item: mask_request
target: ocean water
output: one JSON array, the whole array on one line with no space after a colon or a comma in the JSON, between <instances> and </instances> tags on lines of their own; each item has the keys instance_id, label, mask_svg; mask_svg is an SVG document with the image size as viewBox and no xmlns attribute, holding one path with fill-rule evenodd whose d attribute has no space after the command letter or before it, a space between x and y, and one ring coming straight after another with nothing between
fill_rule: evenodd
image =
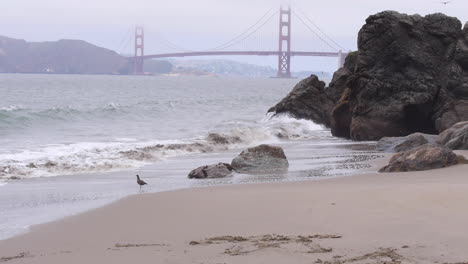
<instances>
[{"instance_id":1,"label":"ocean water","mask_svg":"<svg viewBox=\"0 0 468 264\"><path fill-rule=\"evenodd\" d=\"M269 79L210 77L103 76L34 75L0 74L0 200L0 240L26 231L32 225L42 223L98 207L115 200L139 192L134 176L138 172L149 184L143 192L152 192L227 184L304 180L349 175L369 169L368 161L381 155L372 149L373 143L357 143L332 137L328 130L310 121L293 119L287 116L272 117L265 112L284 97L299 79ZM187 175L191 169L210 163L229 162L243 149L262 143L276 144L283 147L290 162L289 172L282 175L236 175L225 179L189 180Z\"/></svg>"}]
</instances>

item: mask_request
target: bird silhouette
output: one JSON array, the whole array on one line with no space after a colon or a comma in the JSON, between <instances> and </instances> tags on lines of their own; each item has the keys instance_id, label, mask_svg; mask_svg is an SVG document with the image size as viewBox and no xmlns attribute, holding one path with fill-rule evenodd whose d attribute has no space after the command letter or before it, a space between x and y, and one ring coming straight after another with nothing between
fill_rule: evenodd
<instances>
[{"instance_id":1,"label":"bird silhouette","mask_svg":"<svg viewBox=\"0 0 468 264\"><path fill-rule=\"evenodd\" d=\"M450 3L452 1L442 1L439 3L446 5Z\"/></svg>"},{"instance_id":2,"label":"bird silhouette","mask_svg":"<svg viewBox=\"0 0 468 264\"><path fill-rule=\"evenodd\" d=\"M147 185L147 183L145 181L141 180L139 175L136 175L137 179L137 183L140 187L140 192L141 190L141 189L143 185Z\"/></svg>"}]
</instances>

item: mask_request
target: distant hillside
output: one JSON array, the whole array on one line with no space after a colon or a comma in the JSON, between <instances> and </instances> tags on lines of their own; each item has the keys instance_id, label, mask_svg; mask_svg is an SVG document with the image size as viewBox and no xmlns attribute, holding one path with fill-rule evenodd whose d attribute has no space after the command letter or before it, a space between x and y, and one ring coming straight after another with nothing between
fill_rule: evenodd
<instances>
[{"instance_id":1,"label":"distant hillside","mask_svg":"<svg viewBox=\"0 0 468 264\"><path fill-rule=\"evenodd\" d=\"M44 73L67 74L128 74L132 72L133 65L124 57L111 50L96 46L81 40L65 40L42 42L28 42L21 40L0 36L0 73ZM172 70L172 66L169 62L149 60L144 67L147 72L158 73L167 73Z\"/></svg>"},{"instance_id":2,"label":"distant hillside","mask_svg":"<svg viewBox=\"0 0 468 264\"><path fill-rule=\"evenodd\" d=\"M73 74L119 74L128 72L127 60L113 51L93 45L84 41L78 40L62 40L51 42L27 42L23 40L14 39L0 36L0 72L11 73L50 73Z\"/></svg>"}]
</instances>

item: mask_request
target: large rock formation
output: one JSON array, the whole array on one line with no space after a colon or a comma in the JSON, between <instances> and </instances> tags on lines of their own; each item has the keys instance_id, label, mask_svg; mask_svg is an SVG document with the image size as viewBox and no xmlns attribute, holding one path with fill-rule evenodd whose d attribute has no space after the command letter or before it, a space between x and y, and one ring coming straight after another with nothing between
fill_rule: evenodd
<instances>
[{"instance_id":1,"label":"large rock formation","mask_svg":"<svg viewBox=\"0 0 468 264\"><path fill-rule=\"evenodd\" d=\"M461 162L465 162L463 157L459 157L450 149L439 145L428 144L406 151L395 154L391 159L388 165L381 169L380 172L397 172L414 171L427 170L451 166Z\"/></svg>"},{"instance_id":2,"label":"large rock formation","mask_svg":"<svg viewBox=\"0 0 468 264\"><path fill-rule=\"evenodd\" d=\"M234 169L242 173L257 173L286 172L289 166L289 164L285 154L281 147L267 145L263 144L246 150L241 152L237 157L232 160L231 164Z\"/></svg>"},{"instance_id":3,"label":"large rock formation","mask_svg":"<svg viewBox=\"0 0 468 264\"><path fill-rule=\"evenodd\" d=\"M466 122L461 122L456 124L443 132L439 136L439 143L451 149L458 150L468 150L468 121L464 121Z\"/></svg>"},{"instance_id":4,"label":"large rock formation","mask_svg":"<svg viewBox=\"0 0 468 264\"><path fill-rule=\"evenodd\" d=\"M385 136L402 136L417 132L433 133L440 132L457 122L468 118L468 88L463 82L468 76L468 68L459 63L463 55L467 36L467 28L463 33L460 20L440 14L435 14L422 17L417 15L411 16L394 12L383 12L368 18L359 33L357 59L353 74L348 78L349 93L345 96L348 102L347 110L333 115L333 119L343 119L343 115L352 117L348 124L339 124L349 128L349 137L358 140L377 140Z\"/></svg>"},{"instance_id":5,"label":"large rock formation","mask_svg":"<svg viewBox=\"0 0 468 264\"><path fill-rule=\"evenodd\" d=\"M303 114L299 116L317 122L316 113L322 113L321 118L331 117L329 121L325 120L320 123L331 126L332 135L359 140L377 140L383 137L393 137L404 136L417 132L437 134L458 122L468 120L468 23L463 29L458 19L441 14L434 14L423 17L418 15L408 15L390 11L386 11L369 17L358 35L358 51L348 55L345 67L336 72L333 80L328 88L321 87L315 90L326 94L321 96L304 96L298 93L293 99L290 95L281 102L288 107L279 108L296 116L294 108L313 109L312 114ZM330 113L329 103L319 104L325 96L335 105ZM316 111L313 107L320 107Z\"/></svg>"}]
</instances>

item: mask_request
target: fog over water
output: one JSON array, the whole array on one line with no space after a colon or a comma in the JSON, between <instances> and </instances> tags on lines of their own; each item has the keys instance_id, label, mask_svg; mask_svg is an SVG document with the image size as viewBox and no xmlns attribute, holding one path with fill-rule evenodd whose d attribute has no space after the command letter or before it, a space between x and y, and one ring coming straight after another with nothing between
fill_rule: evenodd
<instances>
[{"instance_id":1,"label":"fog over water","mask_svg":"<svg viewBox=\"0 0 468 264\"><path fill-rule=\"evenodd\" d=\"M13 1L2 1L2 10L8 10L0 15L1 35L33 41L42 41L64 39L81 39L120 52L131 54L132 50L130 32L135 24L144 24L146 29L146 54L164 51L159 45L161 36L180 47L192 50L205 50L226 42L253 24L266 12L271 9L277 10L281 4L286 5L291 4L293 10L302 11L326 33L347 49L352 50L356 49L357 33L369 15L385 10L394 10L410 14L418 13L423 15L438 12L457 17L464 23L468 20L468 1L455 0L445 5L436 0L384 0L380 1L366 0L345 1L341 0L318 1L302 0L285 1L269 0L225 0L221 1L209 0L173 0L169 1L153 0L102 0L98 1L86 0L68 0L64 1L54 0L17 0ZM311 32L293 17L293 47L302 50L322 50L327 48L315 38ZM332 71L336 69L336 59L294 58L293 63L294 70L303 70ZM268 50L277 46L277 21L276 16L271 23L265 26L270 29L263 33ZM238 60L276 67L276 57L229 57Z\"/></svg>"}]
</instances>

